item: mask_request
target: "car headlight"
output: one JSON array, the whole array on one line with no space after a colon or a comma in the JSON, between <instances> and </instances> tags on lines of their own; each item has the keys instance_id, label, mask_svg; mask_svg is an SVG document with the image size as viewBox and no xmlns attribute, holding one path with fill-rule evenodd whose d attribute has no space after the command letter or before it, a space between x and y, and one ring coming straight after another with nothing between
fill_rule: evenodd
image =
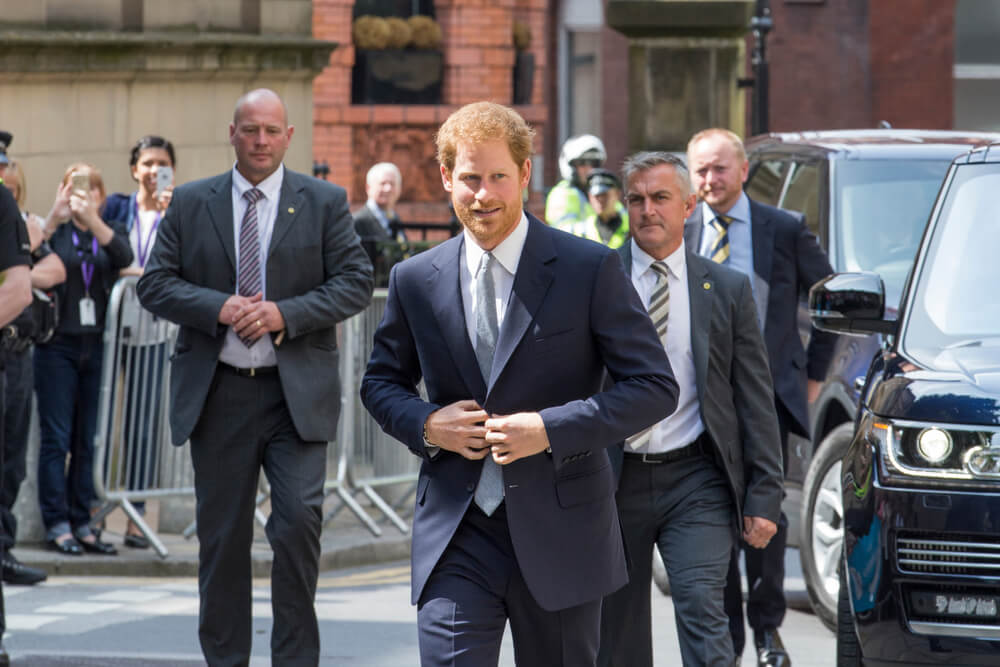
<instances>
[{"instance_id":1,"label":"car headlight","mask_svg":"<svg viewBox=\"0 0 1000 667\"><path fill-rule=\"evenodd\" d=\"M979 426L969 426L884 419L868 413L863 418L859 427L871 445L875 447L887 476L903 482L920 478L926 480L965 480L972 481L1000 478L1000 447L991 447L991 441L1000 445L999 429Z\"/></svg>"}]
</instances>

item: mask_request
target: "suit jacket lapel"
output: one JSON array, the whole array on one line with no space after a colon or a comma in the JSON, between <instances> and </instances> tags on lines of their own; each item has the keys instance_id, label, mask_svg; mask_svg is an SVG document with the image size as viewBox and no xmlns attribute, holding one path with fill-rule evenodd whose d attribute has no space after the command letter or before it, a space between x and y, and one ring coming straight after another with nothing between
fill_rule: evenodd
<instances>
[{"instance_id":1,"label":"suit jacket lapel","mask_svg":"<svg viewBox=\"0 0 1000 667\"><path fill-rule=\"evenodd\" d=\"M519 262L505 316L500 330L488 388L492 388L529 326L542 302L553 279L553 270L548 264L557 257L546 229L541 222L528 215L529 227L528 232Z\"/></svg>"},{"instance_id":2,"label":"suit jacket lapel","mask_svg":"<svg viewBox=\"0 0 1000 667\"><path fill-rule=\"evenodd\" d=\"M482 377L474 349L468 335L459 273L464 250L464 237L460 236L444 244L441 255L433 262L434 270L428 277L428 287L434 314L452 357L466 383L469 394L482 404L485 400L486 392L486 383Z\"/></svg>"},{"instance_id":3,"label":"suit jacket lapel","mask_svg":"<svg viewBox=\"0 0 1000 667\"><path fill-rule=\"evenodd\" d=\"M689 249L686 253L690 317L690 328L693 362L696 373L696 383L698 396L701 403L707 378L709 336L711 332L711 324L714 283L710 278L703 262L710 261L695 255Z\"/></svg>"},{"instance_id":4,"label":"suit jacket lapel","mask_svg":"<svg viewBox=\"0 0 1000 667\"><path fill-rule=\"evenodd\" d=\"M282 185L277 205L278 207L267 255L268 259L290 229L302 205L303 198L300 192L301 185L290 171L286 169L282 181Z\"/></svg>"},{"instance_id":5,"label":"suit jacket lapel","mask_svg":"<svg viewBox=\"0 0 1000 667\"><path fill-rule=\"evenodd\" d=\"M770 219L765 210L759 205L751 200L750 204L751 212L751 229L753 252L754 273L766 283L770 285L772 270L774 235L775 231Z\"/></svg>"},{"instance_id":6,"label":"suit jacket lapel","mask_svg":"<svg viewBox=\"0 0 1000 667\"><path fill-rule=\"evenodd\" d=\"M236 270L234 231L236 223L234 217L232 202L232 176L230 172L215 181L207 205L208 214L224 248L234 274Z\"/></svg>"}]
</instances>

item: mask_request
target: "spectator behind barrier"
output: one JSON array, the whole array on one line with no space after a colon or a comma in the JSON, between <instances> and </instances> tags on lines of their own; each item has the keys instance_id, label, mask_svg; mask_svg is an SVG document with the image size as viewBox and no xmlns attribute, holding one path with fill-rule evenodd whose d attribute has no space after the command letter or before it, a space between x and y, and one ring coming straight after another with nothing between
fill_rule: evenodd
<instances>
[{"instance_id":1,"label":"spectator behind barrier","mask_svg":"<svg viewBox=\"0 0 1000 667\"><path fill-rule=\"evenodd\" d=\"M85 551L113 556L117 549L100 539L90 527L90 509L96 500L93 482L93 447L100 390L104 319L110 291L120 271L133 261L125 228L117 222L107 224L100 216L106 193L99 170L89 164L75 163L65 171L43 230L53 249L67 267L67 281L57 289L61 305L60 320L55 336L47 343L37 346L35 356L35 383L41 435L38 476L39 501L48 547L65 555L80 555Z\"/></svg>"},{"instance_id":2,"label":"spectator behind barrier","mask_svg":"<svg viewBox=\"0 0 1000 667\"><path fill-rule=\"evenodd\" d=\"M120 363L121 367L115 387L120 390L121 406L115 400L115 413L123 415L124 422L120 431L122 450L127 460L126 483L128 490L144 489L153 486L161 427L159 399L168 352L165 337L158 335L160 327L154 327L149 316L143 318L138 302L130 312L122 310L119 331L124 337L125 350ZM132 177L138 184L138 190L128 195L115 193L109 196L104 211L105 220L124 225L133 254L132 264L121 271L121 276L141 276L154 244L161 218L171 199L174 185L175 152L171 142L159 136L147 135L138 140L131 150L129 162ZM123 543L128 547L144 549L151 545L134 521L128 520ZM145 501L133 503L140 514L145 514Z\"/></svg>"}]
</instances>

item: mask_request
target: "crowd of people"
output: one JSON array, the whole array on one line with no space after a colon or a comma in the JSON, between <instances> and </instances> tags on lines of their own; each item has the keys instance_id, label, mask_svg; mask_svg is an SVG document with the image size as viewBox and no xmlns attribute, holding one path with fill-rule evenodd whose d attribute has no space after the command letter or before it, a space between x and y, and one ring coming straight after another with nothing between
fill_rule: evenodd
<instances>
[{"instance_id":1,"label":"crowd of people","mask_svg":"<svg viewBox=\"0 0 1000 667\"><path fill-rule=\"evenodd\" d=\"M559 160L562 179L549 193L543 221L522 208L531 173L532 129L513 109L486 102L463 106L449 117L436 136L442 182L463 233L395 266L360 394L375 421L422 460L413 521L412 584L422 665L496 664L504 628L510 623L518 665L653 665L650 610L651 551L658 548L670 580L684 665L738 665L745 639L738 557L745 551L750 592L747 607L759 666L790 667L778 630L783 618L783 470L789 432L807 433L806 401L829 361L831 338L816 334L804 350L796 328L798 294L833 269L800 216L754 202L742 191L749 164L741 140L727 129L711 128L692 137L685 157L654 151L629 155L620 174L605 167L606 147L592 134L567 140ZM341 388L336 370L336 324L367 307L373 287L369 240L406 240L396 208L402 185L400 169L386 161L366 173L366 204L351 215L343 188L291 171L282 162L294 132L280 96L262 88L238 99L229 129L236 165L218 176L173 189L174 148L162 137L142 137L128 156L136 192L107 196L100 171L84 162L66 168L48 216L19 215L30 234L30 285L54 297L59 322L51 332L14 324L6 359L8 425L0 513L5 581L30 584L46 576L14 559L11 506L24 472L24 414L34 385L40 422L39 499L49 547L65 555L117 553L94 524L93 452L105 325L110 288L120 276L135 275L142 307L181 328L170 362L170 431L175 445L190 440L197 500L201 647L209 664L246 664L251 649L250 547L258 475L265 470L273 492L266 532L274 552L272 657L276 665L316 665L320 639L313 601L317 581L326 445L335 436ZM129 489L151 485L146 463L156 456L159 412L142 401L128 412L136 461ZM125 355L153 369L141 382L161 383L170 350L155 335L130 341ZM24 171L5 156L6 184L24 202ZM131 523L122 543L138 549L150 545ZM126 383L120 389L123 403L152 389Z\"/></svg>"}]
</instances>

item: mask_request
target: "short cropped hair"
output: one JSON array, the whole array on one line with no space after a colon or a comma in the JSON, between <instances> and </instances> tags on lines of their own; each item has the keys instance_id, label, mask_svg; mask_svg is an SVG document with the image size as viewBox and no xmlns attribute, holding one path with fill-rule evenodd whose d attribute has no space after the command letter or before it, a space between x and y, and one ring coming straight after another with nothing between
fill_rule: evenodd
<instances>
[{"instance_id":1,"label":"short cropped hair","mask_svg":"<svg viewBox=\"0 0 1000 667\"><path fill-rule=\"evenodd\" d=\"M623 164L623 181L626 185L626 190L632 176L639 172L643 172L661 165L668 165L674 168L674 172L682 191L686 195L693 193L689 171L684 161L679 157L671 153L662 151L644 151L632 155L626 158Z\"/></svg>"},{"instance_id":2,"label":"short cropped hair","mask_svg":"<svg viewBox=\"0 0 1000 667\"><path fill-rule=\"evenodd\" d=\"M130 167L135 167L138 163L141 153L145 150L159 148L165 150L170 158L171 167L176 167L176 161L174 147L170 141L162 137L154 135L146 135L139 139L133 146L131 150L129 163Z\"/></svg>"},{"instance_id":3,"label":"short cropped hair","mask_svg":"<svg viewBox=\"0 0 1000 667\"><path fill-rule=\"evenodd\" d=\"M454 168L459 143L466 142L477 144L497 140L506 141L513 160L520 169L530 157L532 153L532 143L535 132L516 111L508 107L490 102L476 102L464 106L451 114L438 131L435 138L439 163L450 173Z\"/></svg>"},{"instance_id":4,"label":"short cropped hair","mask_svg":"<svg viewBox=\"0 0 1000 667\"><path fill-rule=\"evenodd\" d=\"M716 135L721 136L729 141L736 151L740 159L744 162L747 160L747 155L741 138L735 133L727 129L715 127L703 130L695 134L688 143L687 148L687 152L689 156L692 148L698 141Z\"/></svg>"},{"instance_id":5,"label":"short cropped hair","mask_svg":"<svg viewBox=\"0 0 1000 667\"><path fill-rule=\"evenodd\" d=\"M394 177L397 186L401 186L401 173L399 169L394 163L388 162L380 162L372 166L368 171L366 175L366 184L371 185L380 178L384 172L390 172Z\"/></svg>"}]
</instances>

